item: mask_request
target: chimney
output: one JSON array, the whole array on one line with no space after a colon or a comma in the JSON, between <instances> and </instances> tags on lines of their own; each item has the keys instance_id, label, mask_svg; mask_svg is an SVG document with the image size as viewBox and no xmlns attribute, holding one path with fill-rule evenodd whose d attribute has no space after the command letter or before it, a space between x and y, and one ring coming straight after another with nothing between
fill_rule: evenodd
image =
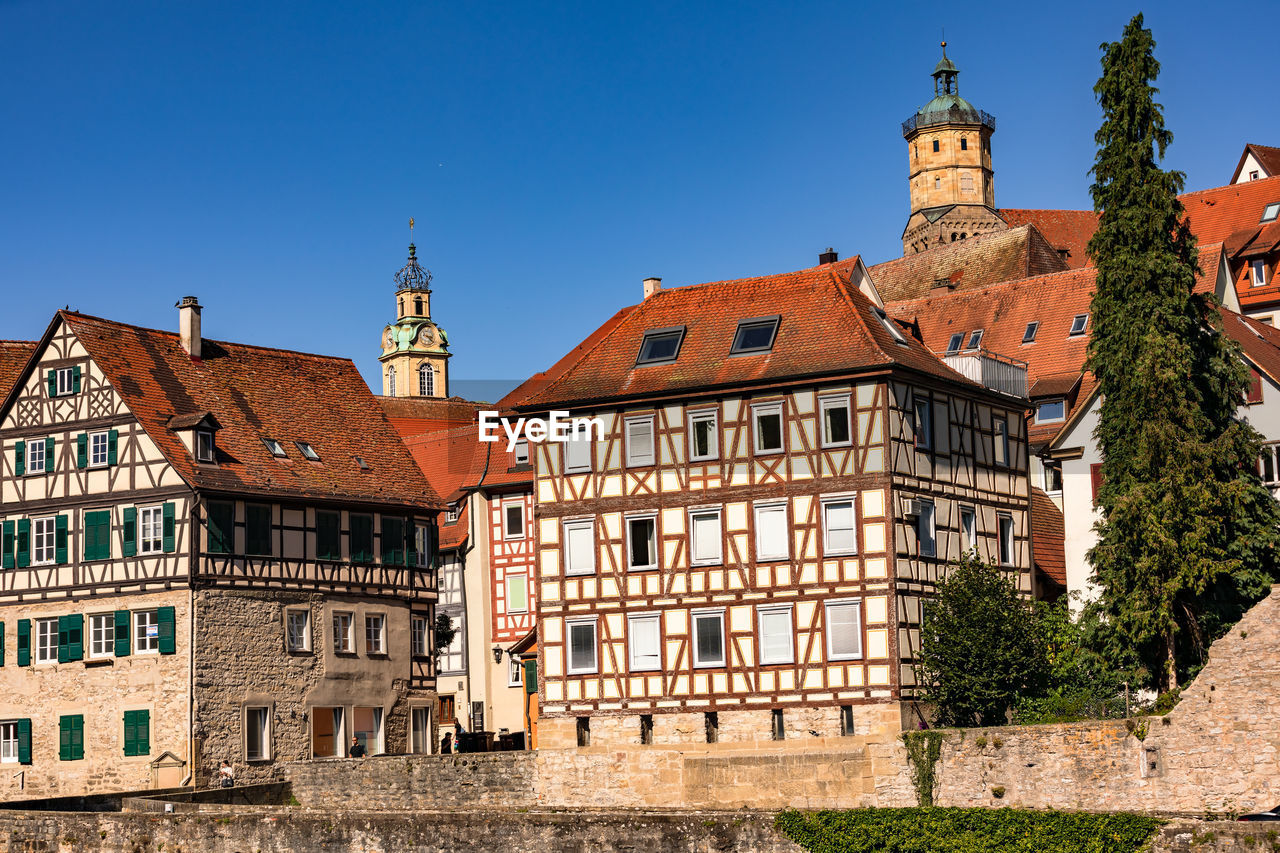
<instances>
[{"instance_id":1,"label":"chimney","mask_svg":"<svg viewBox=\"0 0 1280 853\"><path fill-rule=\"evenodd\" d=\"M199 359L201 355L201 308L195 296L186 296L176 305L179 309L180 341L183 347L193 359Z\"/></svg>"},{"instance_id":2,"label":"chimney","mask_svg":"<svg viewBox=\"0 0 1280 853\"><path fill-rule=\"evenodd\" d=\"M839 260L838 252L829 246L825 251L819 254L819 265L824 265L833 263Z\"/></svg>"},{"instance_id":3,"label":"chimney","mask_svg":"<svg viewBox=\"0 0 1280 853\"><path fill-rule=\"evenodd\" d=\"M643 283L643 295L644 299L648 299L652 295L657 292L662 290L661 277L646 277Z\"/></svg>"}]
</instances>

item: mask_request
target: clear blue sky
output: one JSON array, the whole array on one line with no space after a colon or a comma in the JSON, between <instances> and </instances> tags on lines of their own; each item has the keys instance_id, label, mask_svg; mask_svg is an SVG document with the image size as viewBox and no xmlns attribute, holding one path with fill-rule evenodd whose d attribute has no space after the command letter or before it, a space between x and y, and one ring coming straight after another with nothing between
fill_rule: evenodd
<instances>
[{"instance_id":1,"label":"clear blue sky","mask_svg":"<svg viewBox=\"0 0 1280 853\"><path fill-rule=\"evenodd\" d=\"M719 3L536 3L70 2L0 0L0 194L0 338L36 338L61 305L141 325L176 329L178 297L199 296L208 337L350 356L376 384L379 331L393 316L393 274L404 262L408 217L416 217L418 253L435 275L433 313L453 340L453 379L518 379L545 367L621 306L638 301L644 276L659 275L670 286L810 267L827 244L874 262L898 255L907 210L906 155L899 124L929 97L942 27L960 71L960 93L999 120L993 143L997 204L1006 207L1085 207L1098 111L1092 96L1101 42L1115 39L1137 7L1110 2L1057 4ZM1144 10L1158 42L1163 103L1175 140L1167 165L1186 171L1191 190L1226 183L1245 142L1280 144L1275 111L1266 104L1275 63L1254 3L1168 4Z\"/></svg>"}]
</instances>

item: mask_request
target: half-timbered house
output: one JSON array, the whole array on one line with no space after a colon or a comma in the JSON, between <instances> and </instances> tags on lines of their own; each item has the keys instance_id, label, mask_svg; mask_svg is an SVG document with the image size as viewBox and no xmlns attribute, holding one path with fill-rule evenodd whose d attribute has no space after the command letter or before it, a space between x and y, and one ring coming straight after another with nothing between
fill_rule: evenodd
<instances>
[{"instance_id":1,"label":"half-timbered house","mask_svg":"<svg viewBox=\"0 0 1280 853\"><path fill-rule=\"evenodd\" d=\"M538 586L539 747L605 743L739 742L897 729L903 724L903 699L911 697L921 598L931 592L945 565L970 548L1003 565L1030 594L1029 501L1024 409L1012 364L1007 394L974 383L949 367L889 317L859 258L840 262L828 253L817 267L782 275L663 290L658 280L646 280L644 302L619 314L538 381L527 383L514 408L531 418L558 411L602 421L603 437L532 444Z\"/></svg>"},{"instance_id":2,"label":"half-timbered house","mask_svg":"<svg viewBox=\"0 0 1280 853\"><path fill-rule=\"evenodd\" d=\"M199 305L189 296L180 303L180 334L150 330L67 311L58 312L0 408L2 561L0 599L0 762L13 764L0 787L5 797L148 787L153 759L167 753L183 762L185 778L206 784L222 760L231 761L240 780L269 778L277 761L343 755L356 739L371 753L425 750L433 739L431 715L435 696L430 629L435 601L434 518L439 503L350 360L201 339Z\"/></svg>"}]
</instances>

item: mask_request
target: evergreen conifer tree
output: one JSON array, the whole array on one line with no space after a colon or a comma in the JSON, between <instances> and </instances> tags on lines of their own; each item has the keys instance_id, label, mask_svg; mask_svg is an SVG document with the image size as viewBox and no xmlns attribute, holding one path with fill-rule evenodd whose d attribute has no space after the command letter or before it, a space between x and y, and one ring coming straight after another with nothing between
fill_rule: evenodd
<instances>
[{"instance_id":1,"label":"evergreen conifer tree","mask_svg":"<svg viewBox=\"0 0 1280 853\"><path fill-rule=\"evenodd\" d=\"M1214 297L1193 293L1198 253L1177 196L1185 176L1158 167L1171 140L1153 84L1159 70L1152 36L1139 13L1126 27L1120 41L1102 45L1102 75L1094 89L1105 118L1095 137L1098 147L1091 193L1101 221L1087 248L1098 270L1087 366L1096 376L1103 399L1096 435L1104 455L1097 544L1090 554L1101 596L1094 606L1109 657L1144 674L1149 685L1165 690L1177 687L1181 676L1201 665L1208 644L1233 624L1276 578L1277 506L1256 475L1260 440L1255 430L1236 416L1249 377L1237 344L1224 334Z\"/></svg>"}]
</instances>

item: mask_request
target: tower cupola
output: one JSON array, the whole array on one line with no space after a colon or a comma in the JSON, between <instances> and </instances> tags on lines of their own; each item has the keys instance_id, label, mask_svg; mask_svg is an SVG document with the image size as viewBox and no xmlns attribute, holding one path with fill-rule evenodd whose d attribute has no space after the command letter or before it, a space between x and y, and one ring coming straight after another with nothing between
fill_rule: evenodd
<instances>
[{"instance_id":1,"label":"tower cupola","mask_svg":"<svg viewBox=\"0 0 1280 853\"><path fill-rule=\"evenodd\" d=\"M448 375L449 343L447 333L431 319L431 272L423 268L416 255L416 245L411 241L407 261L394 276L397 317L395 322L384 327L380 360L382 364L383 392L384 396L444 398L448 396ZM411 232L414 223L410 218Z\"/></svg>"}]
</instances>

